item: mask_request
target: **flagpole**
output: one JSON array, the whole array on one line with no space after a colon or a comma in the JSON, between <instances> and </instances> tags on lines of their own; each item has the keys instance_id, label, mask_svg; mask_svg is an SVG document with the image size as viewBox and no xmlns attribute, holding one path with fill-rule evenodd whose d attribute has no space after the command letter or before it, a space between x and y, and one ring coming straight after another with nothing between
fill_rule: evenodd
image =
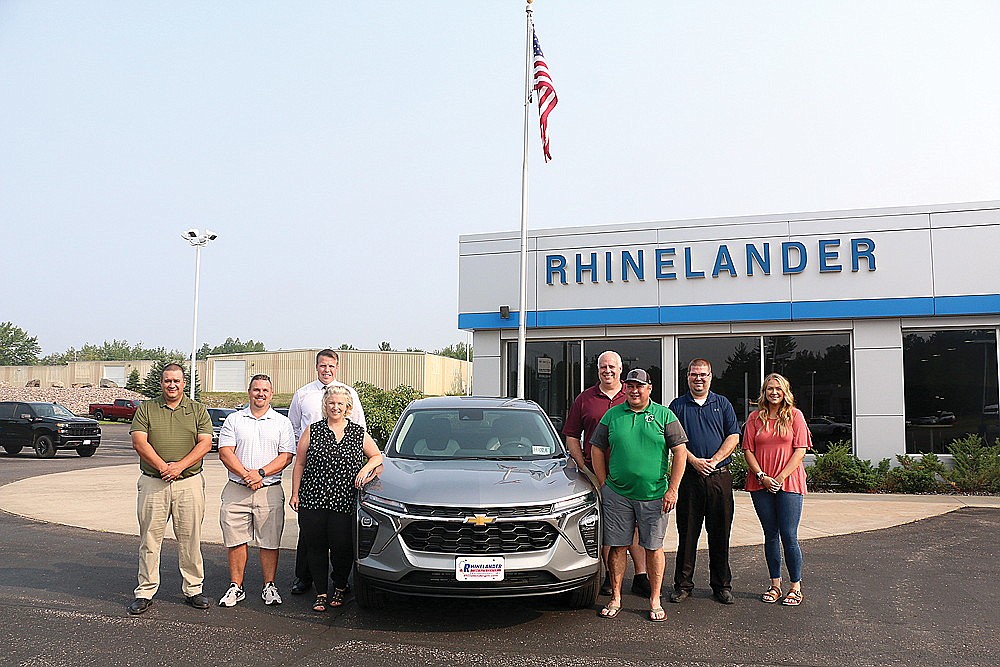
<instances>
[{"instance_id":1,"label":"flagpole","mask_svg":"<svg viewBox=\"0 0 1000 667\"><path fill-rule=\"evenodd\" d=\"M517 381L517 398L525 398L526 330L527 310L526 306L527 292L527 224L528 202L528 138L532 83L532 61L533 29L531 0L527 0L526 11L525 81L521 194L520 231L520 284L519 301Z\"/></svg>"}]
</instances>

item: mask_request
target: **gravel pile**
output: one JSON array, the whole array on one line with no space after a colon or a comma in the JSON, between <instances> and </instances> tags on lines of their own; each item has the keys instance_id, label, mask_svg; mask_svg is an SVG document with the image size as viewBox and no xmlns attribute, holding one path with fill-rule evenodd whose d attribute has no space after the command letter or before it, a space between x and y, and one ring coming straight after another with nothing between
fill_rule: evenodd
<instances>
[{"instance_id":1,"label":"gravel pile","mask_svg":"<svg viewBox=\"0 0 1000 667\"><path fill-rule=\"evenodd\" d=\"M56 402L62 404L76 414L86 416L90 403L111 403L116 399L129 399L146 400L145 396L123 388L100 388L96 387L84 388L39 388L17 387L4 382L0 381L0 401L25 401Z\"/></svg>"}]
</instances>

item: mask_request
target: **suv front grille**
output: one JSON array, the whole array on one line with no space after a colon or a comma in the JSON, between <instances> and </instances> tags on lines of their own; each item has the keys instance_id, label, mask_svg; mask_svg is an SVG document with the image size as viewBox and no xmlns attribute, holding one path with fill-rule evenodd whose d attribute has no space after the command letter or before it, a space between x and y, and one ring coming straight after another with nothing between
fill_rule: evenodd
<instances>
[{"instance_id":1,"label":"suv front grille","mask_svg":"<svg viewBox=\"0 0 1000 667\"><path fill-rule=\"evenodd\" d=\"M100 430L98 426L94 425L93 426L83 425L71 425L60 431L65 435L74 437L83 436L96 436L100 434Z\"/></svg>"},{"instance_id":2,"label":"suv front grille","mask_svg":"<svg viewBox=\"0 0 1000 667\"><path fill-rule=\"evenodd\" d=\"M407 526L400 534L408 548L419 551L438 553L469 554L495 554L516 553L547 550L553 546L559 534L551 524L542 521L526 522L500 522L482 526L449 522L415 521Z\"/></svg>"},{"instance_id":3,"label":"suv front grille","mask_svg":"<svg viewBox=\"0 0 1000 667\"><path fill-rule=\"evenodd\" d=\"M484 581L464 582L458 582L454 572L424 571L409 572L400 582L408 585L431 586L462 586L480 588L500 588L514 585L533 586L540 586L558 583L558 579L550 573L545 571L508 571L504 573L504 580L499 582Z\"/></svg>"},{"instance_id":4,"label":"suv front grille","mask_svg":"<svg viewBox=\"0 0 1000 667\"><path fill-rule=\"evenodd\" d=\"M449 507L418 505L406 503L407 513L414 516L433 518L462 518L477 515L485 515L498 518L514 518L538 516L546 516L551 514L552 504L532 506L498 507Z\"/></svg>"}]
</instances>

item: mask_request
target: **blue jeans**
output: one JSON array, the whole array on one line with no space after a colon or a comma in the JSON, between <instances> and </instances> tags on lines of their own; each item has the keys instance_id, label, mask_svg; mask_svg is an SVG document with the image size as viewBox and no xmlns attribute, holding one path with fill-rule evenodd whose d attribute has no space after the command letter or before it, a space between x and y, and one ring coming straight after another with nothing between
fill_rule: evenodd
<instances>
[{"instance_id":1,"label":"blue jeans","mask_svg":"<svg viewBox=\"0 0 1000 667\"><path fill-rule=\"evenodd\" d=\"M801 581L802 556L797 537L797 529L801 516L803 496L800 494L782 491L774 493L764 490L757 490L750 494L764 534L764 550L770 578L781 579L782 546L790 581L794 583Z\"/></svg>"}]
</instances>

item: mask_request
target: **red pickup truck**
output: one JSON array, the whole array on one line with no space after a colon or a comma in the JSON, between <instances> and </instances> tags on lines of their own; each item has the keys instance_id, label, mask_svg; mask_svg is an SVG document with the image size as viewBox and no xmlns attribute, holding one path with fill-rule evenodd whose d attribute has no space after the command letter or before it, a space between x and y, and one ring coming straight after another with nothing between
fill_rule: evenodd
<instances>
[{"instance_id":1,"label":"red pickup truck","mask_svg":"<svg viewBox=\"0 0 1000 667\"><path fill-rule=\"evenodd\" d=\"M89 404L89 415L98 420L106 419L112 421L120 419L125 420L132 420L140 402L141 401L129 399L117 399L111 404Z\"/></svg>"}]
</instances>

